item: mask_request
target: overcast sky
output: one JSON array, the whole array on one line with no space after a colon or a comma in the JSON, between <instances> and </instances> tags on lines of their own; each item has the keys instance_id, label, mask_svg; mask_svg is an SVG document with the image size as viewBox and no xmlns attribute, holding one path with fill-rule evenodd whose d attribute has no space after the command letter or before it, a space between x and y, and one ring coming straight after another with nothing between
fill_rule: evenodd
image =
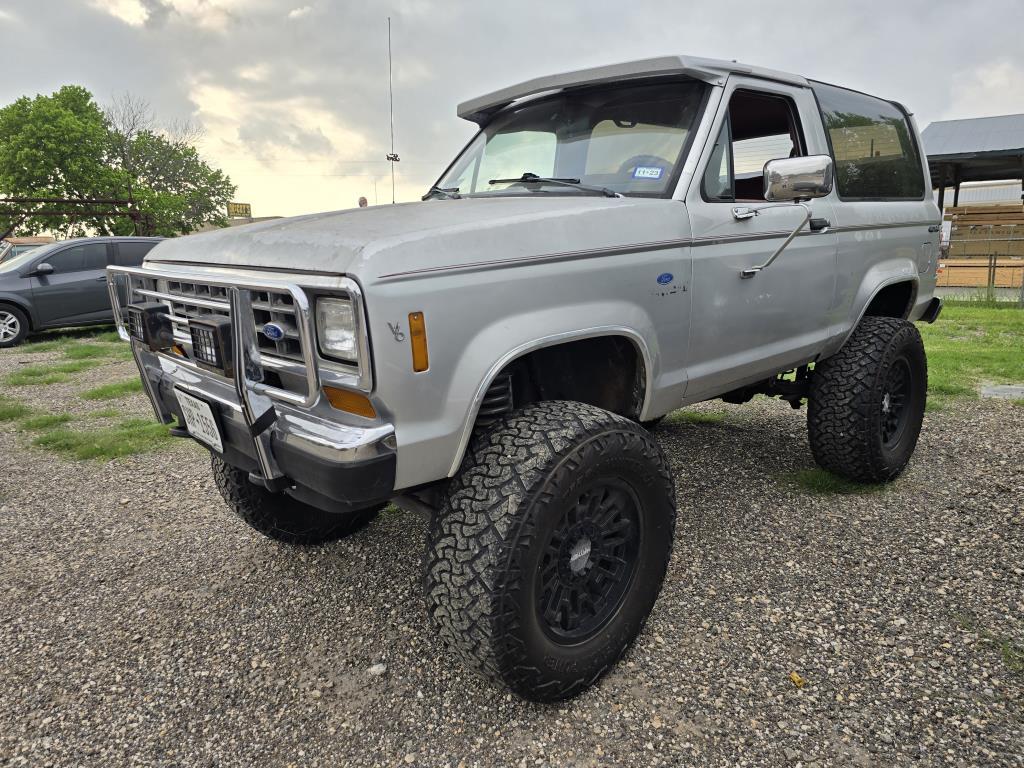
<instances>
[{"instance_id":1,"label":"overcast sky","mask_svg":"<svg viewBox=\"0 0 1024 768\"><path fill-rule=\"evenodd\" d=\"M101 104L125 92L148 99L162 120L191 119L205 128L201 152L238 184L237 200L252 203L254 215L286 215L354 206L359 195L390 203L387 71L387 15L393 26L395 121L399 200L418 198L473 133L473 126L455 117L456 103L534 76L583 67L673 53L733 59L803 74L900 101L915 113L921 129L933 120L1024 112L1024 3L1019 0L923 0L782 2L553 0L361 0L0 0L0 38L3 42L0 104L72 83L89 87Z\"/></svg>"}]
</instances>

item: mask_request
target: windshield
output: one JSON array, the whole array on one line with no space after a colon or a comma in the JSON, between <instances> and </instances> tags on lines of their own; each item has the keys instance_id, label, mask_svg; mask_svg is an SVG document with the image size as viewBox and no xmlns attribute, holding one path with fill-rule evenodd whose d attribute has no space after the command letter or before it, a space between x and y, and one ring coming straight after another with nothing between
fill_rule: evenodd
<instances>
[{"instance_id":1,"label":"windshield","mask_svg":"<svg viewBox=\"0 0 1024 768\"><path fill-rule=\"evenodd\" d=\"M8 255L6 259L0 263L0 272L7 272L16 270L37 257L54 250L60 243L51 243L53 244L42 245L14 255Z\"/></svg>"},{"instance_id":2,"label":"windshield","mask_svg":"<svg viewBox=\"0 0 1024 768\"><path fill-rule=\"evenodd\" d=\"M509 182L528 173L544 178L558 178L633 196L668 196L699 111L703 84L676 81L652 85L628 85L573 91L533 102L499 115L480 132L436 185L447 190L457 188L461 195L584 194L583 190L563 184ZM490 183L501 178L505 183Z\"/></svg>"}]
</instances>

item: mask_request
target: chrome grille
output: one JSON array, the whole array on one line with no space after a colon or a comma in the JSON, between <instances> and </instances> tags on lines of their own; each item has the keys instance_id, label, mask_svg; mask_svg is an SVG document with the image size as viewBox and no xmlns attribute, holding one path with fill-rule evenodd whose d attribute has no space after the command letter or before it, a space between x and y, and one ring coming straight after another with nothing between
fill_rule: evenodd
<instances>
[{"instance_id":1,"label":"chrome grille","mask_svg":"<svg viewBox=\"0 0 1024 768\"><path fill-rule=\"evenodd\" d=\"M249 320L255 328L258 345L269 375L275 378L274 385L289 391L302 392L306 389L304 359L293 296L286 291L263 289L252 292L252 316ZM159 276L150 277L134 274L130 276L132 292L148 300L161 302L168 307L176 341L191 353L192 340L189 331L189 318L231 317L227 286L182 280ZM274 323L283 329L283 338L275 341L264 335L261 330L267 323Z\"/></svg>"}]
</instances>

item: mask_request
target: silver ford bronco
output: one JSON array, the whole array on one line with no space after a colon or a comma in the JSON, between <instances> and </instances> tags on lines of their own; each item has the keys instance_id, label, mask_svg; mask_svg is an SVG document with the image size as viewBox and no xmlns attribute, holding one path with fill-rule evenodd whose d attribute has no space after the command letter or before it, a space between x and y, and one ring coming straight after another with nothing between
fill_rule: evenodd
<instances>
[{"instance_id":1,"label":"silver ford bronco","mask_svg":"<svg viewBox=\"0 0 1024 768\"><path fill-rule=\"evenodd\" d=\"M282 541L310 545L350 535L367 525L388 502L431 515L425 562L426 603L440 637L462 660L531 700L562 700L587 688L612 666L637 635L659 592L670 556L676 512L673 470L649 432L668 412L712 397L739 404L761 394L808 406L810 446L821 467L858 482L889 482L905 469L918 440L926 399L926 356L914 321L935 321L942 303L934 297L940 221L914 121L901 104L790 74L728 62L669 56L539 78L463 103L457 113L481 128L420 202L302 216L161 242L138 268L109 268L108 284L121 335L129 341L158 419L211 449L213 475L229 507L258 532Z\"/></svg>"}]
</instances>

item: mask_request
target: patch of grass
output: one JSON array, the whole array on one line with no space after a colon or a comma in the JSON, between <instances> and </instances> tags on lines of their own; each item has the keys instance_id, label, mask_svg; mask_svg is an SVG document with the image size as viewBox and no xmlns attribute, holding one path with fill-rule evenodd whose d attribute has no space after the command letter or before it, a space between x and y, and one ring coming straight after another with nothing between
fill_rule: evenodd
<instances>
[{"instance_id":1,"label":"patch of grass","mask_svg":"<svg viewBox=\"0 0 1024 768\"><path fill-rule=\"evenodd\" d=\"M80 342L66 347L64 350L65 357L72 359L87 359L104 358L118 356L121 351L112 345Z\"/></svg>"},{"instance_id":2,"label":"patch of grass","mask_svg":"<svg viewBox=\"0 0 1024 768\"><path fill-rule=\"evenodd\" d=\"M24 419L20 422L19 426L23 429L31 431L42 431L54 428L72 421L73 417L68 414L44 414Z\"/></svg>"},{"instance_id":3,"label":"patch of grass","mask_svg":"<svg viewBox=\"0 0 1024 768\"><path fill-rule=\"evenodd\" d=\"M92 339L98 342L111 343L126 344L120 337L116 330L115 330L98 333Z\"/></svg>"},{"instance_id":4,"label":"patch of grass","mask_svg":"<svg viewBox=\"0 0 1024 768\"><path fill-rule=\"evenodd\" d=\"M76 373L97 366L98 362L94 360L74 360L66 362L48 365L27 366L8 374L3 382L11 386L41 385L61 382L67 380L69 374Z\"/></svg>"},{"instance_id":5,"label":"patch of grass","mask_svg":"<svg viewBox=\"0 0 1024 768\"><path fill-rule=\"evenodd\" d=\"M822 495L862 495L880 492L886 487L881 484L864 484L851 481L819 468L801 470L792 474L792 480L795 485L807 492Z\"/></svg>"},{"instance_id":6,"label":"patch of grass","mask_svg":"<svg viewBox=\"0 0 1024 768\"><path fill-rule=\"evenodd\" d=\"M991 306L981 302L963 302L951 302L935 324L919 326L925 342L928 357L929 393L951 398L960 397L977 397L977 387L981 382L1004 383L1024 383L1024 354L1020 353L1024 345L1024 310Z\"/></svg>"},{"instance_id":7,"label":"patch of grass","mask_svg":"<svg viewBox=\"0 0 1024 768\"><path fill-rule=\"evenodd\" d=\"M1012 405L1020 408L1024 408L1024 399L1016 399L1011 401Z\"/></svg>"},{"instance_id":8,"label":"patch of grass","mask_svg":"<svg viewBox=\"0 0 1024 768\"><path fill-rule=\"evenodd\" d=\"M118 398L132 393L141 392L143 388L141 379L135 378L127 380L99 386L82 393L80 397L90 400L105 400Z\"/></svg>"},{"instance_id":9,"label":"patch of grass","mask_svg":"<svg viewBox=\"0 0 1024 768\"><path fill-rule=\"evenodd\" d=\"M169 434L167 426L144 419L127 419L114 426L86 431L78 431L65 428L55 429L44 433L33 440L34 445L82 460L94 459L107 460L124 456L158 450L173 439Z\"/></svg>"},{"instance_id":10,"label":"patch of grass","mask_svg":"<svg viewBox=\"0 0 1024 768\"><path fill-rule=\"evenodd\" d=\"M28 416L31 412L30 408L19 402L0 397L0 422L12 421Z\"/></svg>"},{"instance_id":11,"label":"patch of grass","mask_svg":"<svg viewBox=\"0 0 1024 768\"><path fill-rule=\"evenodd\" d=\"M954 619L961 628L976 633L981 643L998 651L1004 664L1010 672L1016 675L1024 675L1024 645L1009 638L995 633L982 626L976 617L968 613L954 614Z\"/></svg>"},{"instance_id":12,"label":"patch of grass","mask_svg":"<svg viewBox=\"0 0 1024 768\"><path fill-rule=\"evenodd\" d=\"M670 423L700 424L715 424L723 422L727 415L725 411L696 411L682 410L671 414L667 417L666 421Z\"/></svg>"},{"instance_id":13,"label":"patch of grass","mask_svg":"<svg viewBox=\"0 0 1024 768\"><path fill-rule=\"evenodd\" d=\"M66 340L53 339L55 340L37 341L32 341L24 343L20 348L20 351L26 353L40 353L63 350L70 343Z\"/></svg>"}]
</instances>

